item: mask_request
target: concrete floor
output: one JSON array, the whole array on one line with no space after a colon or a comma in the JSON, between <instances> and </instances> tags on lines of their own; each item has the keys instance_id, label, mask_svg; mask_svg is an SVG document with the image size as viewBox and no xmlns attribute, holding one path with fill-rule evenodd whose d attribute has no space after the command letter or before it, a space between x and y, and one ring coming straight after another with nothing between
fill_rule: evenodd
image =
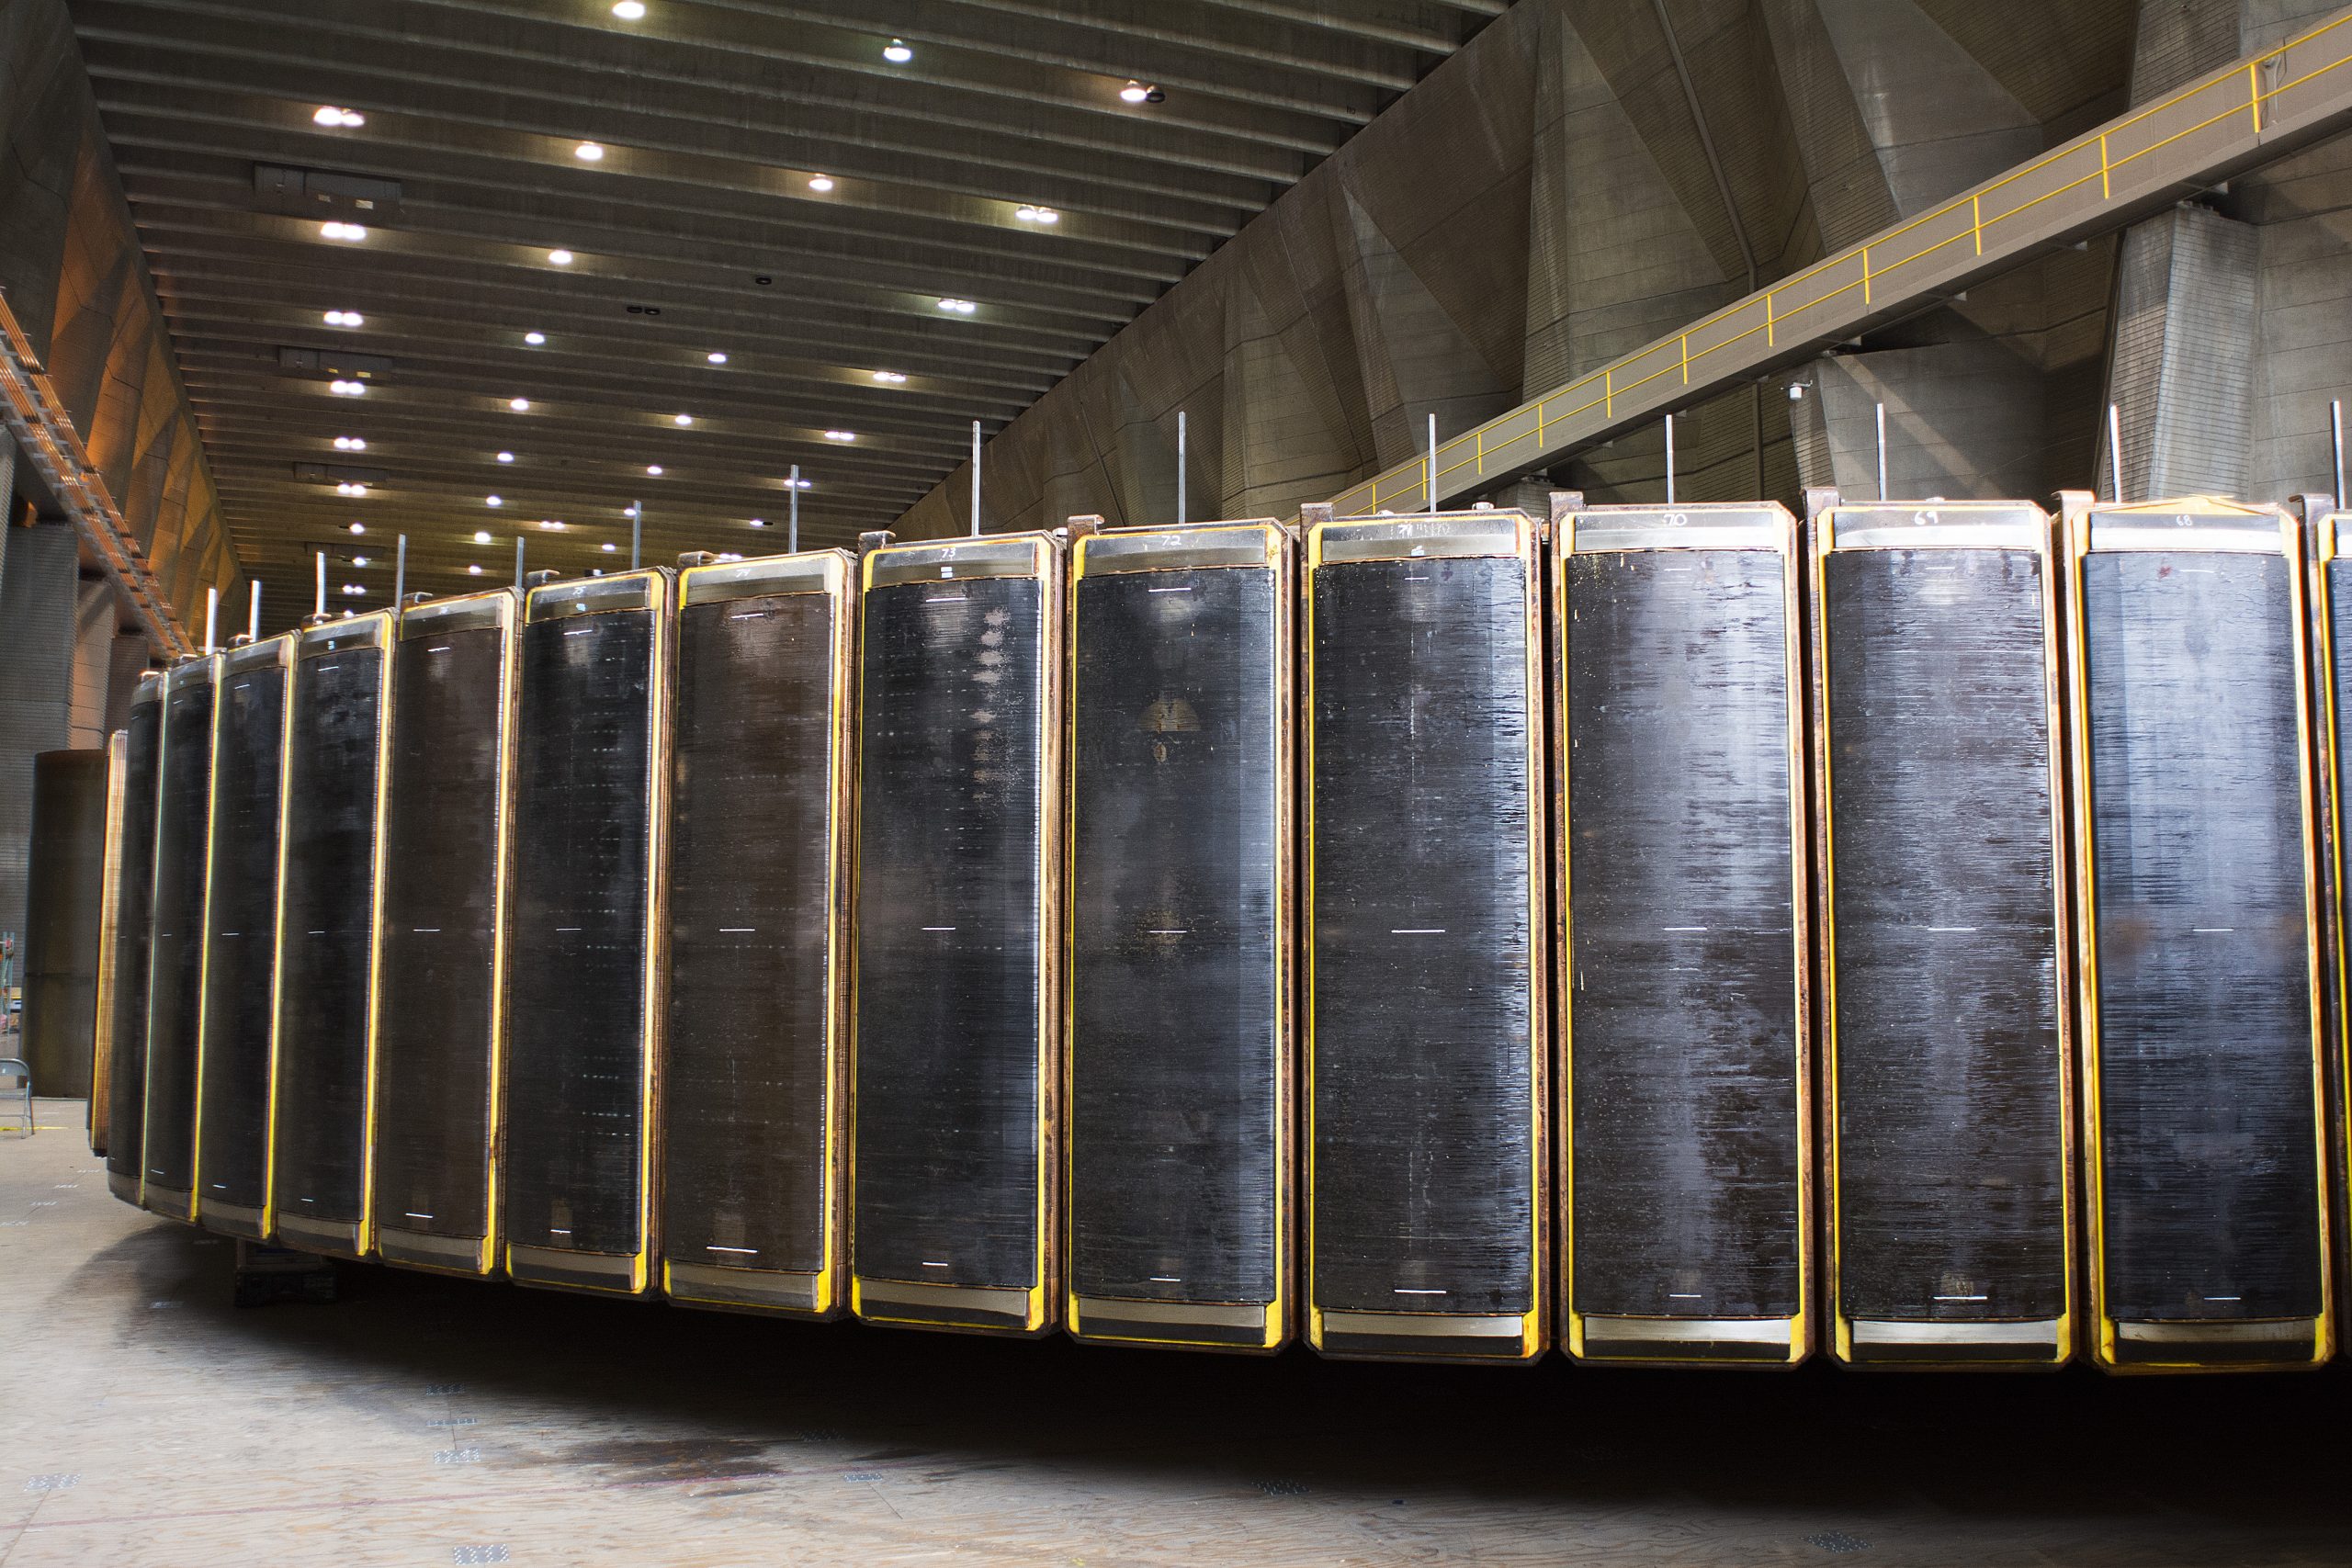
<instances>
[{"instance_id":1,"label":"concrete floor","mask_svg":"<svg viewBox=\"0 0 2352 1568\"><path fill-rule=\"evenodd\" d=\"M1792 1376L1481 1370L1331 1364L1297 1351L1269 1362L769 1322L349 1267L337 1304L230 1305L232 1247L116 1203L82 1141L80 1104L57 1101L29 1141L0 1134L0 1564L752 1563L1254 1564L1433 1563L2278 1564L2352 1562L2352 1376L2116 1382L2085 1372L2054 1378L1859 1376L1815 1365Z\"/></svg>"}]
</instances>

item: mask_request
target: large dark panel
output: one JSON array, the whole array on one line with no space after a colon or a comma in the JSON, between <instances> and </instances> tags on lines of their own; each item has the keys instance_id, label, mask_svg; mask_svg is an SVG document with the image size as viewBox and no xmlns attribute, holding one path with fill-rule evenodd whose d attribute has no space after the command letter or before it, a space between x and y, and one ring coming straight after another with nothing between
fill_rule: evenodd
<instances>
[{"instance_id":1,"label":"large dark panel","mask_svg":"<svg viewBox=\"0 0 2352 1568\"><path fill-rule=\"evenodd\" d=\"M648 574L535 590L523 635L506 1114L504 1228L510 1273L533 1282L641 1292L650 1282L650 1097L655 1068L648 946L654 939L650 851L655 821L667 575Z\"/></svg>"},{"instance_id":2,"label":"large dark panel","mask_svg":"<svg viewBox=\"0 0 2352 1568\"><path fill-rule=\"evenodd\" d=\"M124 1201L138 1202L143 1170L143 1126L158 790L164 710L162 677L142 678L128 713L124 733L119 829L114 853L114 922L107 1002L108 1016L107 1164L109 1190Z\"/></svg>"},{"instance_id":3,"label":"large dark panel","mask_svg":"<svg viewBox=\"0 0 2352 1568\"><path fill-rule=\"evenodd\" d=\"M425 604L405 614L393 654L393 700L388 761L381 966L385 988L378 1002L373 1199L377 1247L389 1261L472 1273L495 1267L492 1165L497 1124L503 1021L499 928L506 876L504 824L513 706L511 651L517 601L504 592Z\"/></svg>"},{"instance_id":4,"label":"large dark panel","mask_svg":"<svg viewBox=\"0 0 2352 1568\"><path fill-rule=\"evenodd\" d=\"M1791 687L1792 521L1783 513L1742 507L1718 521L1702 507L1676 516L1735 532L1754 547L1671 548L1655 513L1577 514L1578 552L1562 558L1568 942L1563 976L1568 1140L1569 1348L1585 1358L1791 1361L1804 1355L1808 1206L1804 1029ZM1637 536L1639 543L1580 553L1587 536ZM1675 1338L1661 1334L1658 1319L1684 1320Z\"/></svg>"},{"instance_id":5,"label":"large dark panel","mask_svg":"<svg viewBox=\"0 0 2352 1568\"><path fill-rule=\"evenodd\" d=\"M20 1055L29 1066L36 1094L82 1100L91 1093L103 898L108 762L105 749L40 752L34 757L25 928L21 949Z\"/></svg>"},{"instance_id":6,"label":"large dark panel","mask_svg":"<svg viewBox=\"0 0 2352 1568\"><path fill-rule=\"evenodd\" d=\"M383 749L390 617L370 616L303 633L299 647L289 709L277 1098L274 1120L273 1221L280 1237L292 1245L356 1254L368 1250L367 1192L368 1118Z\"/></svg>"},{"instance_id":7,"label":"large dark panel","mask_svg":"<svg viewBox=\"0 0 2352 1568\"><path fill-rule=\"evenodd\" d=\"M1539 710L1528 664L1534 635L1532 555L1334 559L1329 525L1310 577L1311 738L1310 1277L1317 1348L1373 1353L1529 1355L1540 1345L1544 1145L1537 797L1530 749ZM1405 1314L1485 1318L1478 1334L1406 1336Z\"/></svg>"},{"instance_id":8,"label":"large dark panel","mask_svg":"<svg viewBox=\"0 0 2352 1568\"><path fill-rule=\"evenodd\" d=\"M1055 550L1041 539L982 540L972 551L1018 558L986 576L969 553L888 551L867 557L862 669L854 1268L861 1315L1031 1331L1051 1323L1048 1105L1053 998L1046 989L1048 827L1052 815ZM949 571L898 581L881 568L936 554Z\"/></svg>"},{"instance_id":9,"label":"large dark panel","mask_svg":"<svg viewBox=\"0 0 2352 1568\"><path fill-rule=\"evenodd\" d=\"M2078 563L2094 925L2097 1197L2102 1228L2096 1275L2103 1317L2121 1324L2114 1359L2169 1360L2178 1346L2140 1347L2128 1325L2151 1322L2223 1323L2319 1317L2324 1307L2299 711L2295 562L2273 553L2157 548L2100 549L2095 523L2092 551ZM2231 1351L2299 1361L2312 1354L2310 1333Z\"/></svg>"},{"instance_id":10,"label":"large dark panel","mask_svg":"<svg viewBox=\"0 0 2352 1568\"><path fill-rule=\"evenodd\" d=\"M2067 1064L2052 806L2051 683L2047 521L2030 508L1991 523L1994 542L1930 547L1871 547L1834 551L1822 559L1828 837L1830 846L1838 1312L1846 1359L2062 1360L2069 1351ZM1919 1333L1903 1325L1982 1325L1982 1334Z\"/></svg>"},{"instance_id":11,"label":"large dark panel","mask_svg":"<svg viewBox=\"0 0 2352 1568\"><path fill-rule=\"evenodd\" d=\"M256 1239L266 1237L269 1190L269 1119L278 902L280 777L288 689L287 640L274 639L224 656L219 693L211 828L210 886L199 1125L202 1219L208 1227Z\"/></svg>"},{"instance_id":12,"label":"large dark panel","mask_svg":"<svg viewBox=\"0 0 2352 1568\"><path fill-rule=\"evenodd\" d=\"M208 657L181 664L166 682L156 840L144 1123L145 1172L142 1202L153 1211L185 1222L195 1219L196 1106L203 973L203 931L208 849L216 659Z\"/></svg>"},{"instance_id":13,"label":"large dark panel","mask_svg":"<svg viewBox=\"0 0 2352 1568\"><path fill-rule=\"evenodd\" d=\"M1070 1289L1076 1331L1086 1337L1272 1348L1288 1333L1267 1311L1287 1295L1288 942L1288 557L1277 530L1255 527L1164 534L1166 566L1118 536L1082 540L1074 601L1071 788ZM1250 565L1185 565L1222 538L1256 558ZM1139 1319L1121 1315L1124 1302L1227 1309Z\"/></svg>"},{"instance_id":14,"label":"large dark panel","mask_svg":"<svg viewBox=\"0 0 2352 1568\"><path fill-rule=\"evenodd\" d=\"M673 1298L821 1313L836 1308L840 1185L842 978L842 870L849 559L831 554L688 570L681 585L669 908L671 964L663 1145L664 1288Z\"/></svg>"}]
</instances>

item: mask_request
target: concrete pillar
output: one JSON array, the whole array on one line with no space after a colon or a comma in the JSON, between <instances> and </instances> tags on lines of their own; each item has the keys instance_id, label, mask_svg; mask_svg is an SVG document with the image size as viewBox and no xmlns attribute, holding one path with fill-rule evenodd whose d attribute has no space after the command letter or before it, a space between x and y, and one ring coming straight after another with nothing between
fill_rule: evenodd
<instances>
[{"instance_id":1,"label":"concrete pillar","mask_svg":"<svg viewBox=\"0 0 2352 1568\"><path fill-rule=\"evenodd\" d=\"M25 927L34 756L66 747L77 582L77 537L71 525L60 522L10 530L5 567L0 567L0 932L23 933Z\"/></svg>"},{"instance_id":2,"label":"concrete pillar","mask_svg":"<svg viewBox=\"0 0 2352 1568\"><path fill-rule=\"evenodd\" d=\"M1894 499L2036 499L2052 488L2047 471L2044 381L2036 366L1990 342L1952 342L1920 347L1841 355L1815 362L1789 381L1799 396L1781 395L1796 431L1798 469L1805 486L1834 485L1850 499L1868 500L1878 497L1877 408L1886 410L1887 494Z\"/></svg>"},{"instance_id":3,"label":"concrete pillar","mask_svg":"<svg viewBox=\"0 0 2352 1568\"><path fill-rule=\"evenodd\" d=\"M32 827L29 898L21 949L23 963L22 1044L17 1053L30 1066L36 1092L50 1097L84 1098L90 1093L96 1019L107 782L107 752L102 749L48 751L37 759L30 817Z\"/></svg>"},{"instance_id":4,"label":"concrete pillar","mask_svg":"<svg viewBox=\"0 0 2352 1568\"><path fill-rule=\"evenodd\" d=\"M2191 493L2247 495L2247 446L2255 351L2259 240L2256 228L2194 206L2179 208L2134 227L2125 237L2120 254L2108 400L2118 406L2122 446L2121 493L2127 501ZM2110 492L2111 467L2103 442L2098 467L2099 493Z\"/></svg>"}]
</instances>

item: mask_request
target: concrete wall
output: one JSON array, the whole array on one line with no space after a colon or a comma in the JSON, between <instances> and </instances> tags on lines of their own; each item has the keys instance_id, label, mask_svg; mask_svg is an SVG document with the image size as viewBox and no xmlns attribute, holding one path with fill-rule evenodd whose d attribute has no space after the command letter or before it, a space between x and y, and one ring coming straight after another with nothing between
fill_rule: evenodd
<instances>
[{"instance_id":1,"label":"concrete wall","mask_svg":"<svg viewBox=\"0 0 2352 1568\"><path fill-rule=\"evenodd\" d=\"M1137 524L1173 514L1175 412L1190 412L1189 508L1195 516L1286 513L1419 451L1431 413L1446 436L2120 112L2133 85L2140 17L2132 0L1521 0L994 438L983 455L984 517L989 529L1040 525L1087 511ZM1789 400L1786 378L1715 398L1678 419L1678 492L1690 499L1796 494L1800 484L1851 476L1854 409L1883 398L1897 405L1891 468L1955 494L2030 483L2034 492L2090 480L2116 251L2102 243L2028 267L1853 347L1868 363L1815 367L1815 405ZM1604 500L1661 494L1663 432L1649 431L1581 456L1552 477ZM968 468L911 507L898 526L913 537L967 528Z\"/></svg>"}]
</instances>

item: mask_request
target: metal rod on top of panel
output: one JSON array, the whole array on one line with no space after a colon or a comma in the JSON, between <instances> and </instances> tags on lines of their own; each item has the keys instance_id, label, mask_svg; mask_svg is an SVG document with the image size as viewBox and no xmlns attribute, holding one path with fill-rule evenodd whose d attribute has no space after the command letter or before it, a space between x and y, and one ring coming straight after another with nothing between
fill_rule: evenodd
<instances>
[{"instance_id":1,"label":"metal rod on top of panel","mask_svg":"<svg viewBox=\"0 0 2352 1568\"><path fill-rule=\"evenodd\" d=\"M2110 468L2110 502L2119 504L2122 502L2120 438L2120 406L2111 402L2107 411Z\"/></svg>"},{"instance_id":2,"label":"metal rod on top of panel","mask_svg":"<svg viewBox=\"0 0 2352 1568\"><path fill-rule=\"evenodd\" d=\"M262 582L257 578L252 581L249 606L249 620L248 641L258 641L261 615Z\"/></svg>"},{"instance_id":3,"label":"metal rod on top of panel","mask_svg":"<svg viewBox=\"0 0 2352 1568\"><path fill-rule=\"evenodd\" d=\"M980 470L982 440L980 421L975 419L972 423L971 471L971 534L977 537L981 532L981 479Z\"/></svg>"},{"instance_id":4,"label":"metal rod on top of panel","mask_svg":"<svg viewBox=\"0 0 2352 1568\"><path fill-rule=\"evenodd\" d=\"M1187 416L1185 411L1179 409L1177 418L1176 460L1176 499L1175 522L1181 527L1187 520L1186 466L1187 449Z\"/></svg>"},{"instance_id":5,"label":"metal rod on top of panel","mask_svg":"<svg viewBox=\"0 0 2352 1568\"><path fill-rule=\"evenodd\" d=\"M209 655L214 651L219 590L217 586L209 586L207 591L207 609L203 653Z\"/></svg>"},{"instance_id":6,"label":"metal rod on top of panel","mask_svg":"<svg viewBox=\"0 0 2352 1568\"><path fill-rule=\"evenodd\" d=\"M526 544L525 537L518 534L515 539L514 587L519 595L524 590L525 584L525 555Z\"/></svg>"},{"instance_id":7,"label":"metal rod on top of panel","mask_svg":"<svg viewBox=\"0 0 2352 1568\"><path fill-rule=\"evenodd\" d=\"M1666 502L1670 507L1674 504L1676 497L1675 479L1675 417L1670 413L1665 416L1665 473Z\"/></svg>"},{"instance_id":8,"label":"metal rod on top of panel","mask_svg":"<svg viewBox=\"0 0 2352 1568\"><path fill-rule=\"evenodd\" d=\"M1427 512L1433 514L1438 509L1436 491L1437 469L1437 421L1435 413L1428 415L1428 458L1426 489L1427 502Z\"/></svg>"},{"instance_id":9,"label":"metal rod on top of panel","mask_svg":"<svg viewBox=\"0 0 2352 1568\"><path fill-rule=\"evenodd\" d=\"M638 570L640 564L643 508L641 501L633 500L630 511L632 525L631 570Z\"/></svg>"},{"instance_id":10,"label":"metal rod on top of panel","mask_svg":"<svg viewBox=\"0 0 2352 1568\"><path fill-rule=\"evenodd\" d=\"M314 615L322 619L325 614L326 594L325 579L325 553L322 550L315 553Z\"/></svg>"},{"instance_id":11,"label":"metal rod on top of panel","mask_svg":"<svg viewBox=\"0 0 2352 1568\"><path fill-rule=\"evenodd\" d=\"M800 471L797 464L791 467L788 483L788 493L787 553L798 553L798 519L800 482Z\"/></svg>"},{"instance_id":12,"label":"metal rod on top of panel","mask_svg":"<svg viewBox=\"0 0 2352 1568\"><path fill-rule=\"evenodd\" d=\"M2331 436L2335 489L2332 492L2341 505L2345 501L2345 468L2342 404L2340 400L2331 400Z\"/></svg>"},{"instance_id":13,"label":"metal rod on top of panel","mask_svg":"<svg viewBox=\"0 0 2352 1568\"><path fill-rule=\"evenodd\" d=\"M398 609L403 604L405 594L405 559L407 549L406 535L398 536L396 547L394 607Z\"/></svg>"},{"instance_id":14,"label":"metal rod on top of panel","mask_svg":"<svg viewBox=\"0 0 2352 1568\"><path fill-rule=\"evenodd\" d=\"M1883 502L1887 499L1888 491L1885 411L1883 402L1874 404L1876 455L1877 499Z\"/></svg>"}]
</instances>

